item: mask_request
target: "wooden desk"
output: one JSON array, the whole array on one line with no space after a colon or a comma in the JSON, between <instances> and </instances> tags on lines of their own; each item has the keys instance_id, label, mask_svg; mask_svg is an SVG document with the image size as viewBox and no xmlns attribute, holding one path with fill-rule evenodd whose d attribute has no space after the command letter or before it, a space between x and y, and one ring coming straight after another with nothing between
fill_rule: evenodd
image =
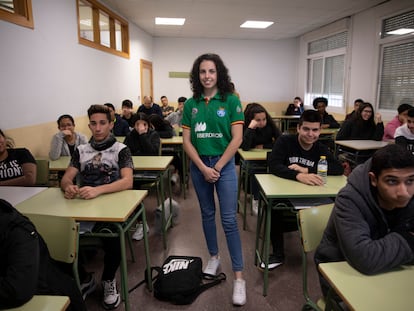
<instances>
[{"instance_id":1,"label":"wooden desk","mask_svg":"<svg viewBox=\"0 0 414 311\"><path fill-rule=\"evenodd\" d=\"M271 174L256 174L255 176L259 184L260 190L259 211L256 232L255 263L259 265L262 260L265 264L264 275L264 284L263 295L267 296L268 280L268 260L270 252L270 240L271 218L271 213L272 209L287 210L291 210L291 207L284 204L278 204L282 199L297 198L310 198L335 197L341 188L345 186L347 179L345 176L328 176L326 185L320 186L312 186L303 184L297 181L281 178ZM264 220L264 234L263 243L261 248L263 251L259 251L259 243L262 227ZM261 209L262 202L266 205Z\"/></svg>"},{"instance_id":2,"label":"wooden desk","mask_svg":"<svg viewBox=\"0 0 414 311\"><path fill-rule=\"evenodd\" d=\"M245 151L240 148L238 152L240 156L240 169L239 173L238 196L238 201L239 213L240 211L241 202L240 200L241 190L244 189L243 215L243 229L246 230L247 199L248 189L252 190L252 178L251 174L255 169L260 171L265 172L267 167L267 153L271 151L271 149L255 149L255 148ZM251 194L250 206L252 207L253 194Z\"/></svg>"},{"instance_id":3,"label":"wooden desk","mask_svg":"<svg viewBox=\"0 0 414 311\"><path fill-rule=\"evenodd\" d=\"M121 289L125 304L125 309L129 311L129 305L126 256L125 243L125 234L136 221L139 215L142 215L143 222L147 223L143 199L147 196L147 191L139 190L129 190L108 194L102 195L90 200L77 199L69 200L65 199L60 188L50 188L16 205L16 209L23 213L60 216L73 218L82 221L87 221L108 222L112 224L117 228L118 232L92 233L85 233L85 235L104 237L119 237L121 249ZM151 280L150 269L149 246L147 233L144 229L144 244L146 257L147 271L147 277Z\"/></svg>"},{"instance_id":4,"label":"wooden desk","mask_svg":"<svg viewBox=\"0 0 414 311\"><path fill-rule=\"evenodd\" d=\"M391 143L387 141L363 140L335 140L335 144L346 148L346 150L342 149L342 151L350 155L352 161L356 164L362 163L373 154L376 150L381 148ZM341 151L338 146L337 150L341 153Z\"/></svg>"},{"instance_id":5,"label":"wooden desk","mask_svg":"<svg viewBox=\"0 0 414 311\"><path fill-rule=\"evenodd\" d=\"M59 159L55 160L50 160L49 163L49 171L57 172L62 171L64 172L68 166L70 162L71 157L69 156L61 156Z\"/></svg>"},{"instance_id":6,"label":"wooden desk","mask_svg":"<svg viewBox=\"0 0 414 311\"><path fill-rule=\"evenodd\" d=\"M187 165L188 159L183 147L183 137L181 136L174 136L171 138L162 138L161 141L161 145L162 151L171 148L173 152L174 151L180 154L181 159L182 163L182 173L181 171L182 176L181 185L184 199L186 199L186 187L188 187L189 176L188 173ZM182 131L182 128L179 129Z\"/></svg>"},{"instance_id":7,"label":"wooden desk","mask_svg":"<svg viewBox=\"0 0 414 311\"><path fill-rule=\"evenodd\" d=\"M351 310L400 311L409 311L413 310L413 304L411 299L414 276L414 266L404 266L389 272L369 276L361 273L354 269L346 262L333 262L331 263L323 263L319 264L318 268L324 277Z\"/></svg>"},{"instance_id":8,"label":"wooden desk","mask_svg":"<svg viewBox=\"0 0 414 311\"><path fill-rule=\"evenodd\" d=\"M5 200L8 201L11 205L15 206L20 203L41 192L47 189L46 187L40 187L6 186L0 186L0 198Z\"/></svg>"},{"instance_id":9,"label":"wooden desk","mask_svg":"<svg viewBox=\"0 0 414 311\"><path fill-rule=\"evenodd\" d=\"M10 309L5 309L5 311L62 311L66 310L69 305L70 301L69 297L65 296L38 295L34 295L32 299L23 305L19 307Z\"/></svg>"}]
</instances>

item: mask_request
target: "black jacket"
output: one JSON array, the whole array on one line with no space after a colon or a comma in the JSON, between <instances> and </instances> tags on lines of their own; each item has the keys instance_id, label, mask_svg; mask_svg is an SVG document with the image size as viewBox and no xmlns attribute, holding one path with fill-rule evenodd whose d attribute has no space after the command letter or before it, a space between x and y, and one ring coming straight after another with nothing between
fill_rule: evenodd
<instances>
[{"instance_id":1,"label":"black jacket","mask_svg":"<svg viewBox=\"0 0 414 311\"><path fill-rule=\"evenodd\" d=\"M145 134L139 135L137 131L134 129L125 137L124 144L128 146L133 156L148 155L159 155L160 147L160 138L159 134L155 131L151 129Z\"/></svg>"},{"instance_id":2,"label":"black jacket","mask_svg":"<svg viewBox=\"0 0 414 311\"><path fill-rule=\"evenodd\" d=\"M68 310L77 311L81 311L86 310L82 297L75 282L71 277L60 270L57 263L50 256L46 245L41 236L37 233L35 228L28 218L22 215L7 202L0 198L0 309L16 307L21 305L30 300L35 294L42 295L56 295L69 296L71 303Z\"/></svg>"}]
</instances>

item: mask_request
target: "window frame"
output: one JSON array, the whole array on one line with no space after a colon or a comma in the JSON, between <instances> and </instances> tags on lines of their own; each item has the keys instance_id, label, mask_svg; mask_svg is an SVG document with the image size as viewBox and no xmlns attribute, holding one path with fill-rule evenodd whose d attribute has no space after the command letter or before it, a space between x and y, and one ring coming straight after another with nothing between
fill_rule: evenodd
<instances>
[{"instance_id":1,"label":"window frame","mask_svg":"<svg viewBox=\"0 0 414 311\"><path fill-rule=\"evenodd\" d=\"M329 97L324 92L325 82L325 78L326 70L325 72L326 59L337 56L344 56L343 81L343 88L342 101L341 106L332 106L328 104L328 108L330 112L339 113L344 113L346 109L346 99L347 95L346 91L347 79L346 80L347 74L347 47L342 47L340 48L334 49L320 52L312 54L307 54L306 60L307 64L307 73L305 99L306 103L313 108L312 104L315 97L323 96L328 98L328 103L330 102ZM323 63L322 78L322 86L321 94L317 94L312 93L313 62L322 59ZM348 31L348 44L350 34ZM332 34L329 35L324 37L332 36ZM341 31L337 33L344 32ZM309 64L312 63L312 66ZM309 44L310 42L306 43Z\"/></svg>"},{"instance_id":2,"label":"window frame","mask_svg":"<svg viewBox=\"0 0 414 311\"><path fill-rule=\"evenodd\" d=\"M14 6L15 12L10 12L0 8L0 19L9 22L13 23L17 25L29 28L34 30L34 24L32 8L32 4L31 0L13 0L13 4Z\"/></svg>"},{"instance_id":3,"label":"window frame","mask_svg":"<svg viewBox=\"0 0 414 311\"><path fill-rule=\"evenodd\" d=\"M78 43L102 51L126 58L130 57L129 53L130 49L129 44L129 26L128 21L124 19L100 3L95 0L76 0L78 33ZM80 21L81 21L79 5L80 5L80 1L88 3L91 7L92 11L93 25L93 41L86 39L81 36L81 27ZM109 19L109 29L110 47L101 44L99 18L101 12L107 15ZM121 26L121 40L122 50L117 50L116 47L115 30L116 32L115 21L119 22Z\"/></svg>"},{"instance_id":4,"label":"window frame","mask_svg":"<svg viewBox=\"0 0 414 311\"><path fill-rule=\"evenodd\" d=\"M385 20L404 13L412 11L414 9L413 7L403 11L395 12L391 15L381 17L378 22L378 29L380 30L378 38L378 64L376 84L376 107L377 111L381 113L386 118L390 118L394 117L399 104L400 103L396 103L396 106L391 109L387 108L383 108L380 106L381 94L381 80L384 68L384 50L387 48L405 44L410 43L414 43L414 35L409 34L403 35L390 35L386 36L382 34L384 27Z\"/></svg>"}]
</instances>

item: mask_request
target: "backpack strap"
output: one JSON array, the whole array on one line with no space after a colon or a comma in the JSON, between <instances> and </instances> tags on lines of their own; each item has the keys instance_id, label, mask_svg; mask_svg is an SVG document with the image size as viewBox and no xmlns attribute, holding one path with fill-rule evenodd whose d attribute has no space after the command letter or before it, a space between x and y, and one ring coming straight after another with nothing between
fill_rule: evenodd
<instances>
[{"instance_id":1,"label":"backpack strap","mask_svg":"<svg viewBox=\"0 0 414 311\"><path fill-rule=\"evenodd\" d=\"M201 294L204 291L218 284L222 281L226 280L226 275L223 273L221 273L217 275L213 275L205 273L203 273L203 279L211 281L212 282L205 283L200 286L197 292L197 295Z\"/></svg>"},{"instance_id":2,"label":"backpack strap","mask_svg":"<svg viewBox=\"0 0 414 311\"><path fill-rule=\"evenodd\" d=\"M149 269L151 269L151 282L154 282L159 276L162 271L162 267L158 266L153 266ZM144 279L137 283L135 286L128 290L128 293L130 293L140 286L145 283L149 284L147 277L146 271L144 271L144 275L145 275ZM157 273L154 277L153 275L153 271L156 271Z\"/></svg>"}]
</instances>

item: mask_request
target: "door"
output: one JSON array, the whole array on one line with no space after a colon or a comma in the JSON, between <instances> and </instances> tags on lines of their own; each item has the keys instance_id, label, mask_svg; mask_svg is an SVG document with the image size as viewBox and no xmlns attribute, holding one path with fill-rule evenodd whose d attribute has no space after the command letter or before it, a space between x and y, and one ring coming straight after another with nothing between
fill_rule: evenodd
<instances>
[{"instance_id":1,"label":"door","mask_svg":"<svg viewBox=\"0 0 414 311\"><path fill-rule=\"evenodd\" d=\"M141 100L142 102L144 96L149 95L153 98L153 88L152 67L152 62L151 62L141 59L140 62L141 71L140 69L141 90Z\"/></svg>"}]
</instances>

